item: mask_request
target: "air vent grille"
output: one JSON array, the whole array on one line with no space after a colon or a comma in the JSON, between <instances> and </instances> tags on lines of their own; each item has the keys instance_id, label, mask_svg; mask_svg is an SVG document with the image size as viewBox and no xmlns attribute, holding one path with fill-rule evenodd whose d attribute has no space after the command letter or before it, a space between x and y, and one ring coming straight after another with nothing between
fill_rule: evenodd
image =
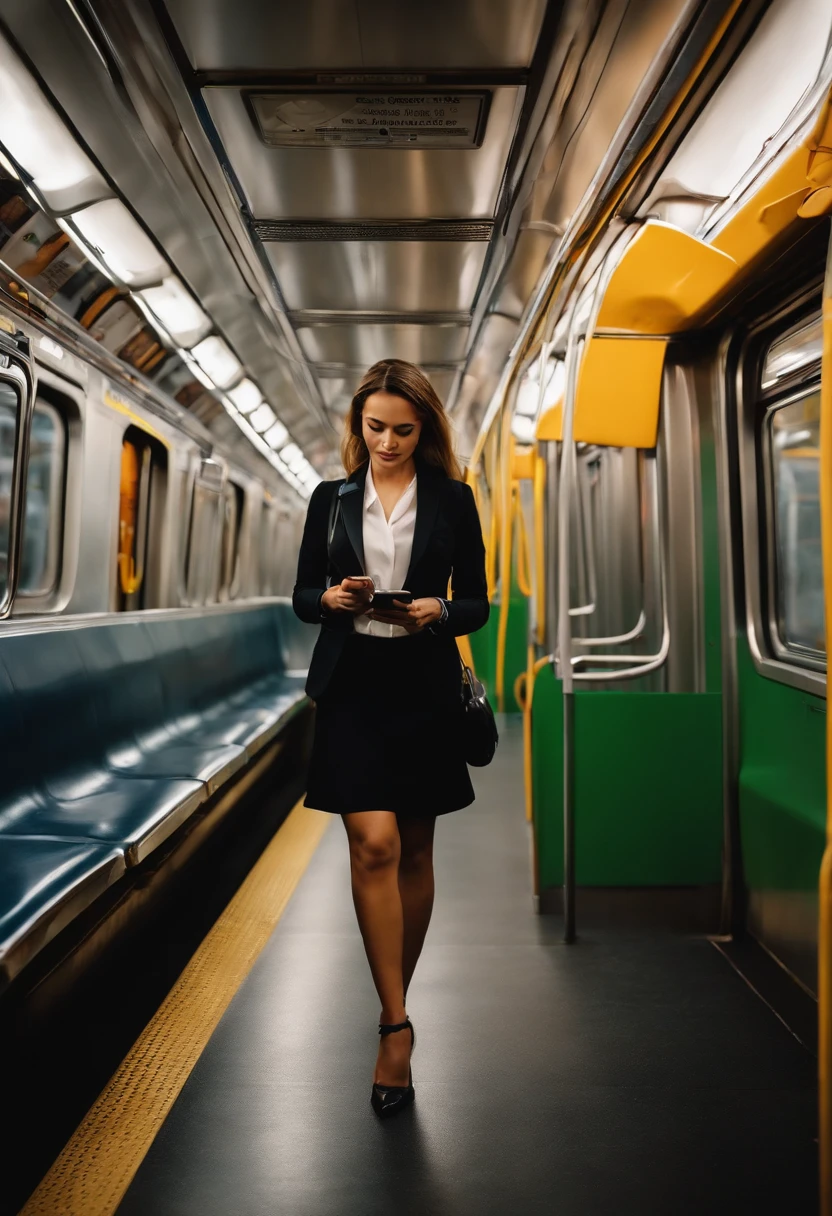
<instances>
[{"instance_id":1,"label":"air vent grille","mask_svg":"<svg viewBox=\"0 0 832 1216\"><path fill-rule=\"evenodd\" d=\"M253 223L255 233L263 242L331 241L335 242L354 241L427 241L486 242L491 239L494 225L492 220L373 221L368 222L288 221L260 220Z\"/></svg>"}]
</instances>

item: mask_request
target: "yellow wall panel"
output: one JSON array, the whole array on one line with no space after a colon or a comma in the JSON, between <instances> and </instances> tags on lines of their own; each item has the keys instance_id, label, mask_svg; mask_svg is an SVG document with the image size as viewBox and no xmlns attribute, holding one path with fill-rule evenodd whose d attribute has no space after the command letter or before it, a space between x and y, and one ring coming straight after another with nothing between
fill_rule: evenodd
<instances>
[{"instance_id":1,"label":"yellow wall panel","mask_svg":"<svg viewBox=\"0 0 832 1216\"><path fill-rule=\"evenodd\" d=\"M804 146L799 146L783 163L762 187L737 213L714 239L713 246L730 255L740 266L744 266L760 253L772 239L795 219L802 201L808 191L807 171L808 153Z\"/></svg>"},{"instance_id":2,"label":"yellow wall panel","mask_svg":"<svg viewBox=\"0 0 832 1216\"><path fill-rule=\"evenodd\" d=\"M521 446L514 444L512 452L512 476L513 480L534 479L534 465L535 451L533 446Z\"/></svg>"},{"instance_id":3,"label":"yellow wall panel","mask_svg":"<svg viewBox=\"0 0 832 1216\"><path fill-rule=\"evenodd\" d=\"M597 328L613 329L648 335L676 333L685 328L689 320L724 289L736 271L734 258L674 227L659 221L648 221L632 240L612 274L601 306Z\"/></svg>"},{"instance_id":4,"label":"yellow wall panel","mask_svg":"<svg viewBox=\"0 0 832 1216\"><path fill-rule=\"evenodd\" d=\"M553 441L560 442L562 438L563 402L561 401L548 409L541 415L537 425L536 437L538 441Z\"/></svg>"},{"instance_id":5,"label":"yellow wall panel","mask_svg":"<svg viewBox=\"0 0 832 1216\"><path fill-rule=\"evenodd\" d=\"M663 365L667 342L663 339L644 339L620 337L595 337L588 344L580 370L575 404L574 437L578 441L618 447L652 448L656 445Z\"/></svg>"}]
</instances>

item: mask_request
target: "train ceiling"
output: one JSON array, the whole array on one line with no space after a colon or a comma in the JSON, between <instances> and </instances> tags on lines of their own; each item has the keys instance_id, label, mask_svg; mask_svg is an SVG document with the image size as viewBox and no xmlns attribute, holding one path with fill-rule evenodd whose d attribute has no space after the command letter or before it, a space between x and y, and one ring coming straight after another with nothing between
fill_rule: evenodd
<instances>
[{"instance_id":1,"label":"train ceiling","mask_svg":"<svg viewBox=\"0 0 832 1216\"><path fill-rule=\"evenodd\" d=\"M389 355L422 363L453 412L464 457L470 450L522 322L627 114L646 104L696 22L732 8L730 1L654 0L354 0L76 0L2 0L0 21L117 192L146 227L320 473L335 473L342 418L358 378L371 362ZM202 420L233 442L234 424L220 406Z\"/></svg>"}]
</instances>

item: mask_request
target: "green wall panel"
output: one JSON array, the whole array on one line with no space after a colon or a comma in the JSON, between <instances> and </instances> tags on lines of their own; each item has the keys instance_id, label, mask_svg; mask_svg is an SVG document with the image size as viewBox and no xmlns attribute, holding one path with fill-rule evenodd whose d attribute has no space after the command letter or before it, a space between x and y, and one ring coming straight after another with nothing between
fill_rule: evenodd
<instances>
[{"instance_id":1,"label":"green wall panel","mask_svg":"<svg viewBox=\"0 0 832 1216\"><path fill-rule=\"evenodd\" d=\"M750 890L814 890L817 886L819 868L825 842L826 808L825 738L826 700L764 677L755 669L745 638L738 642L741 764L739 786L740 825L745 879Z\"/></svg>"},{"instance_id":2,"label":"green wall panel","mask_svg":"<svg viewBox=\"0 0 832 1216\"><path fill-rule=\"evenodd\" d=\"M526 669L526 651L528 631L528 606L525 598L514 588L509 604L506 645L505 680L505 712L519 712L521 708L514 697L514 683L518 674ZM492 701L495 687L496 657L500 607L498 602L492 602L488 623L475 634L469 636L477 676L482 680Z\"/></svg>"},{"instance_id":3,"label":"green wall panel","mask_svg":"<svg viewBox=\"0 0 832 1216\"><path fill-rule=\"evenodd\" d=\"M578 691L575 706L576 754L576 873L578 884L601 886L702 885L721 881L722 789L721 695ZM562 883L562 709L560 688L550 668L541 672L535 688L533 723L535 814L540 890Z\"/></svg>"}]
</instances>

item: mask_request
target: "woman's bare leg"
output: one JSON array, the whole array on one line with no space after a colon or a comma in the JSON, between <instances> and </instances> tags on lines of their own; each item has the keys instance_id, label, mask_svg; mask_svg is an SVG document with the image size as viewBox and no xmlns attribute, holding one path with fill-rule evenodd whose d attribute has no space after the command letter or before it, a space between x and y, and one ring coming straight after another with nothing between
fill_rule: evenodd
<instances>
[{"instance_id":1,"label":"woman's bare leg","mask_svg":"<svg viewBox=\"0 0 832 1216\"><path fill-rule=\"evenodd\" d=\"M401 818L398 822L401 850L398 871L398 883L403 913L403 948L402 963L404 994L406 994L421 952L431 917L434 899L433 847L435 824L435 816L416 819Z\"/></svg>"},{"instance_id":2,"label":"woman's bare leg","mask_svg":"<svg viewBox=\"0 0 832 1216\"><path fill-rule=\"evenodd\" d=\"M342 816L349 842L353 900L373 980L381 1002L380 1022L396 1024L405 1020L402 966L403 940L403 913L398 878L401 843L395 813L383 811L349 813ZM392 1086L405 1086L408 1082L409 1060L411 1038L408 1031L381 1037L374 1079Z\"/></svg>"}]
</instances>

